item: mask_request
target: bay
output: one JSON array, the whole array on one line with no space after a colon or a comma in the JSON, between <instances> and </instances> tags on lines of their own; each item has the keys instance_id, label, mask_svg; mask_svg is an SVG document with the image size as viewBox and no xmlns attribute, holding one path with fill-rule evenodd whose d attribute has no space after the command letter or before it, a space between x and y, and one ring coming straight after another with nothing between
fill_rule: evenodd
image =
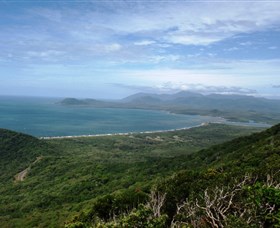
<instances>
[{"instance_id":1,"label":"bay","mask_svg":"<svg viewBox=\"0 0 280 228\"><path fill-rule=\"evenodd\" d=\"M184 115L174 114L162 111L134 109L98 108L79 106L64 106L57 103L62 99L53 98L17 97L0 96L0 128L4 128L17 131L39 137L70 136L87 135L110 134L133 132L162 131L185 128L194 127L206 122L214 122L234 124L238 124L229 122L220 117L216 117L193 115ZM254 126L257 123L247 123L247 125ZM246 125L245 123L238 123L241 125Z\"/></svg>"}]
</instances>

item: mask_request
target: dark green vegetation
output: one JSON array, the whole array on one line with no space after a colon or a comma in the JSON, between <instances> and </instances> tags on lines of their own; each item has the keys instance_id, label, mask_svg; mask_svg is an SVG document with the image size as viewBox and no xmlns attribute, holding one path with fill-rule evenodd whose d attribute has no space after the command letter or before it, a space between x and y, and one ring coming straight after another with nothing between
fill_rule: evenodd
<instances>
[{"instance_id":1,"label":"dark green vegetation","mask_svg":"<svg viewBox=\"0 0 280 228\"><path fill-rule=\"evenodd\" d=\"M109 195L99 199L94 202L91 210L82 213L66 226L69 227L193 227L280 227L280 124L263 132L240 138L190 154L182 161L187 168L174 174L170 177L155 184L149 198L139 197L140 192L134 193L134 199L130 191L122 195ZM135 205L135 198L139 200L141 204ZM132 203L130 207L126 205L128 200ZM134 203L134 209L129 210L125 208L132 208Z\"/></svg>"},{"instance_id":2,"label":"dark green vegetation","mask_svg":"<svg viewBox=\"0 0 280 228\"><path fill-rule=\"evenodd\" d=\"M65 221L71 221L73 216L81 211L90 211L91 217L88 213L84 214L85 221L89 218L91 224L92 217L98 217L102 219L109 219L113 213L119 214L124 211L128 211L146 200L151 187L160 180L164 183L169 180L162 180L176 171L187 169L203 170L217 163L217 167L222 165L222 162L217 160L216 149L194 153L215 144L221 143L243 135L247 135L261 129L211 124L207 126L174 132L146 134L135 134L127 136L114 136L64 139L40 140L30 136L5 130L0 130L0 156L1 171L0 194L0 227L52 227L63 226ZM23 181L15 181L14 176L29 166L30 169ZM231 167L227 164L234 158L226 158L227 150L221 156L225 165ZM185 180L182 175L182 186L178 183L178 197L183 188ZM172 213L174 200L171 205L167 212ZM175 182L168 185L176 190ZM34 163L38 156L42 157L39 161ZM163 183L162 187L165 192L169 192L165 188ZM237 147L243 145L234 143Z\"/></svg>"},{"instance_id":3,"label":"dark green vegetation","mask_svg":"<svg viewBox=\"0 0 280 228\"><path fill-rule=\"evenodd\" d=\"M136 94L115 102L110 101L99 101L92 99L86 99L80 100L73 98L67 98L60 102L64 105L88 105L96 107L125 108L151 109L160 110L165 110L180 114L195 114L199 115L220 116L232 121L248 121L253 120L257 122L264 122L274 124L278 123L280 120L280 101L254 97L253 96L235 95L223 95L215 94L205 95L189 92L181 92L174 94L148 94L142 93Z\"/></svg>"},{"instance_id":4,"label":"dark green vegetation","mask_svg":"<svg viewBox=\"0 0 280 228\"><path fill-rule=\"evenodd\" d=\"M38 157L42 155L47 156L51 156L57 153L54 147L38 139L31 136L11 131L3 129L0 129L0 162L1 166L0 181L1 187L3 183L11 181L18 170L20 171L24 169Z\"/></svg>"}]
</instances>

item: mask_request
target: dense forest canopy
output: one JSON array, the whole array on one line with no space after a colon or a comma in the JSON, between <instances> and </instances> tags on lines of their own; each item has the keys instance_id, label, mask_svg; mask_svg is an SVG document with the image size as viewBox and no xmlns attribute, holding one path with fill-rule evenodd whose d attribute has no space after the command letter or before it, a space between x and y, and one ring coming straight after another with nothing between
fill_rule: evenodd
<instances>
[{"instance_id":1,"label":"dense forest canopy","mask_svg":"<svg viewBox=\"0 0 280 228\"><path fill-rule=\"evenodd\" d=\"M175 224L192 224L198 215L208 227L210 220L203 217L204 209L207 203L206 199L213 200L214 196L222 198L224 193L230 196L230 190L234 189L233 205L252 205L247 209L255 214L254 220L261 224L277 224L278 208L277 203L279 176L279 133L280 127L277 125L260 133L254 133L263 129L215 124L210 124L206 126L172 132L145 134L134 134L122 136L112 136L42 140L30 136L2 129L0 136L1 166L5 167L1 173L0 195L2 203L0 209L1 213L0 223L3 228L11 226L18 227L51 226L86 227L105 226L126 227L128 223L137 224L142 227L159 224L159 227ZM221 224L254 224L247 222L251 215L246 212L240 221L236 213L243 213L231 209L224 212L225 218L221 219ZM268 215L266 210L259 207L271 202L274 210ZM27 169L25 176L20 180L16 178L18 174ZM221 205L228 206L222 201L215 201L215 206ZM191 209L194 214L190 218L186 213ZM217 186L224 191L219 192ZM199 207L195 207L197 199ZM183 207L178 211L178 205ZM241 192L240 183L243 187Z\"/></svg>"}]
</instances>

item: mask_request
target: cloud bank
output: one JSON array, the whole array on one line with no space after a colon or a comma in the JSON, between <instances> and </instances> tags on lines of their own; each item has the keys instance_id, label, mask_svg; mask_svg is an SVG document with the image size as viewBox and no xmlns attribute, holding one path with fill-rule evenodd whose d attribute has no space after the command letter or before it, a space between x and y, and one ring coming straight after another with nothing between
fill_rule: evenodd
<instances>
[{"instance_id":1,"label":"cloud bank","mask_svg":"<svg viewBox=\"0 0 280 228\"><path fill-rule=\"evenodd\" d=\"M60 91L91 91L93 87L103 88L107 97L108 91L113 97L116 92L105 88L110 83L116 83L141 86L152 85L162 85L167 82L181 84L186 87L192 85L206 85L210 91L212 87L226 88L224 92L233 92L239 88L249 88L253 90L268 86L273 94L277 92L271 85L280 85L279 69L280 57L279 47L280 33L280 2L276 1L126 1L74 1L67 1L31 1L23 4L10 1L0 2L0 81L10 87L2 91L29 94L30 89L24 86L26 81L47 89L61 85ZM77 83L81 79L85 83Z\"/></svg>"}]
</instances>

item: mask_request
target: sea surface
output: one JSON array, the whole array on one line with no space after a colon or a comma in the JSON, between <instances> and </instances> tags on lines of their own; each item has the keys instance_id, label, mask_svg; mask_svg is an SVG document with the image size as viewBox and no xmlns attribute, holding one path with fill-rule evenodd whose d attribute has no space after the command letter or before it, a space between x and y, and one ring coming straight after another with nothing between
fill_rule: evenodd
<instances>
[{"instance_id":1,"label":"sea surface","mask_svg":"<svg viewBox=\"0 0 280 228\"><path fill-rule=\"evenodd\" d=\"M266 126L262 124L252 123L235 123L229 122L219 117L214 117L194 115L186 115L174 114L162 111L131 109L103 108L84 107L74 106L64 106L57 103L63 99L53 98L15 97L0 96L0 127L25 133L38 137L67 136L89 135L108 134L135 132L160 131L193 127L206 122L215 122L242 125L257 126Z\"/></svg>"}]
</instances>

